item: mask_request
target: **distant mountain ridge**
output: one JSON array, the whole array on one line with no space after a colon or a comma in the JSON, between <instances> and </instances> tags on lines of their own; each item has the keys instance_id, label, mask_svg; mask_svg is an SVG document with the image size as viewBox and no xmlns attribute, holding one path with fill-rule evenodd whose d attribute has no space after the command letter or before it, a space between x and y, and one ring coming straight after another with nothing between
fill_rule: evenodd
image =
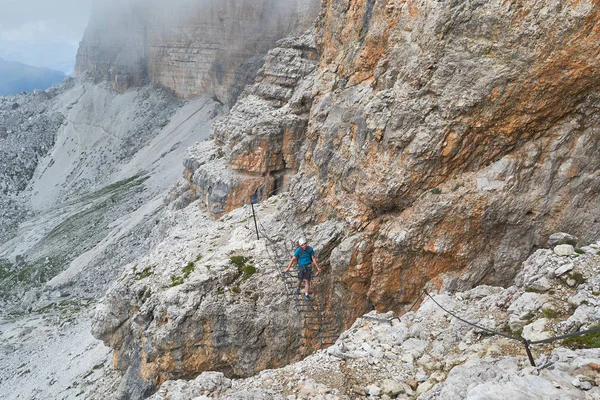
<instances>
[{"instance_id":1,"label":"distant mountain ridge","mask_svg":"<svg viewBox=\"0 0 600 400\"><path fill-rule=\"evenodd\" d=\"M44 68L40 68L24 64L18 62L8 61L0 58L0 95L7 95L17 93L24 91L30 92L36 89L40 89L44 90L53 85L61 82L65 79L66 75L62 72Z\"/></svg>"}]
</instances>

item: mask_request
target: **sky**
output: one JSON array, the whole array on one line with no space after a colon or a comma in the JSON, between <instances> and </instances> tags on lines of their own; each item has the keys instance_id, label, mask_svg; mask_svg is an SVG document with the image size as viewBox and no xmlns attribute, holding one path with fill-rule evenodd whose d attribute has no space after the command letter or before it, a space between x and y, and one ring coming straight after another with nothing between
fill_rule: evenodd
<instances>
[{"instance_id":1,"label":"sky","mask_svg":"<svg viewBox=\"0 0 600 400\"><path fill-rule=\"evenodd\" d=\"M62 70L67 73L71 73L73 68L78 44L88 23L92 0L0 0L0 57L8 60L21 62L32 65Z\"/></svg>"}]
</instances>

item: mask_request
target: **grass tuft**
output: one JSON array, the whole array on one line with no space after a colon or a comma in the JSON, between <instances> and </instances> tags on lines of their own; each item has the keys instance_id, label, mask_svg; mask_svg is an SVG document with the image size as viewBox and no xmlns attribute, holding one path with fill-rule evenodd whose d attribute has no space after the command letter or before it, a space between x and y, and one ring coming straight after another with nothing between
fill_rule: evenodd
<instances>
[{"instance_id":1,"label":"grass tuft","mask_svg":"<svg viewBox=\"0 0 600 400\"><path fill-rule=\"evenodd\" d=\"M135 279L137 280L141 280L146 278L153 274L154 270L156 267L156 265L152 266L150 266L145 268L140 272L136 272L136 267L134 266Z\"/></svg>"},{"instance_id":2,"label":"grass tuft","mask_svg":"<svg viewBox=\"0 0 600 400\"><path fill-rule=\"evenodd\" d=\"M187 278L195 269L195 263L193 262L189 262L182 270L184 278Z\"/></svg>"},{"instance_id":3,"label":"grass tuft","mask_svg":"<svg viewBox=\"0 0 600 400\"><path fill-rule=\"evenodd\" d=\"M569 338L562 340L562 345L568 348L573 349L581 349L600 348L600 332L595 332L579 336ZM600 325L592 326L592 329L600 327Z\"/></svg>"},{"instance_id":4,"label":"grass tuft","mask_svg":"<svg viewBox=\"0 0 600 400\"><path fill-rule=\"evenodd\" d=\"M184 278L179 276L173 275L172 274L170 278L171 280L171 287L174 287L180 285L184 283Z\"/></svg>"},{"instance_id":5,"label":"grass tuft","mask_svg":"<svg viewBox=\"0 0 600 400\"><path fill-rule=\"evenodd\" d=\"M525 292L530 293L539 293L537 294L545 293L545 291L543 290L538 289L530 287L526 287L528 288L525 288Z\"/></svg>"},{"instance_id":6,"label":"grass tuft","mask_svg":"<svg viewBox=\"0 0 600 400\"><path fill-rule=\"evenodd\" d=\"M572 279L576 281L577 285L580 285L586 282L586 280L580 272L574 272L569 275L569 277Z\"/></svg>"},{"instance_id":7,"label":"grass tuft","mask_svg":"<svg viewBox=\"0 0 600 400\"><path fill-rule=\"evenodd\" d=\"M552 310L543 310L542 313L546 318L554 319L558 317L558 313L556 311Z\"/></svg>"},{"instance_id":8,"label":"grass tuft","mask_svg":"<svg viewBox=\"0 0 600 400\"><path fill-rule=\"evenodd\" d=\"M251 258L243 256L230 256L230 263L235 265L238 271L241 276L241 280L244 281L248 279L258 271L254 266Z\"/></svg>"}]
</instances>

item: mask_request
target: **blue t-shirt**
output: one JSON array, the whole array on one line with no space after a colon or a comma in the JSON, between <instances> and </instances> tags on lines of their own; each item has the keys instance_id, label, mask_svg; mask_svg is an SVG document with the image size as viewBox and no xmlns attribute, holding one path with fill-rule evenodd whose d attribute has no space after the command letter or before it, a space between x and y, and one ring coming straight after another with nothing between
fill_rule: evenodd
<instances>
[{"instance_id":1,"label":"blue t-shirt","mask_svg":"<svg viewBox=\"0 0 600 400\"><path fill-rule=\"evenodd\" d=\"M298 266L301 267L305 267L310 264L312 263L312 258L315 254L313 248L309 246L304 250L299 247L295 250L294 255L298 260Z\"/></svg>"}]
</instances>

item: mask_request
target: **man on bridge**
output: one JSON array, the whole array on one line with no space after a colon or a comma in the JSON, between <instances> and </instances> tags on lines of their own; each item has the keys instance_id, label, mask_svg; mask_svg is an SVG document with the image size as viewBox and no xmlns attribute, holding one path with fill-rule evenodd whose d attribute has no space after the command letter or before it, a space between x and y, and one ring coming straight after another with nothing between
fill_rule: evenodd
<instances>
[{"instance_id":1,"label":"man on bridge","mask_svg":"<svg viewBox=\"0 0 600 400\"><path fill-rule=\"evenodd\" d=\"M305 294L304 296L307 301L311 300L309 293L310 289L310 283L312 275L312 266L314 263L320 275L322 271L318 264L313 248L308 245L305 238L301 237L298 242L299 246L295 251L284 273L288 273L295 261L298 267L298 275L297 288L295 293L299 295L301 293L300 289L303 280L305 283Z\"/></svg>"}]
</instances>

